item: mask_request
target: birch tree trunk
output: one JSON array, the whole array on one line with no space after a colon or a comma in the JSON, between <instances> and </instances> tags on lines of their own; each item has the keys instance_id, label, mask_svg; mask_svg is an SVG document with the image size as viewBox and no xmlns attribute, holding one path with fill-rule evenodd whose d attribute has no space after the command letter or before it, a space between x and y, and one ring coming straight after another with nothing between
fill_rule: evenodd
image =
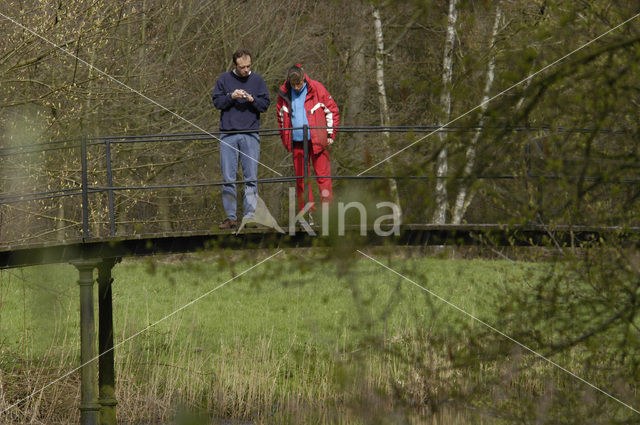
<instances>
[{"instance_id":1,"label":"birch tree trunk","mask_svg":"<svg viewBox=\"0 0 640 425\"><path fill-rule=\"evenodd\" d=\"M471 142L466 152L466 162L463 174L463 182L458 192L454 208L452 219L452 224L460 224L465 213L473 197L473 193L469 193L469 189L467 181L471 174L475 165L475 160L477 152L477 143L480 137L490 94L494 79L495 61L495 53L490 56L487 68L486 81L483 94L483 98L480 113L479 128L475 133ZM496 6L496 11L492 33L489 45L489 49L493 49L494 47L502 18L502 12L500 6L500 2Z\"/></svg>"},{"instance_id":2,"label":"birch tree trunk","mask_svg":"<svg viewBox=\"0 0 640 425\"><path fill-rule=\"evenodd\" d=\"M453 53L455 41L455 25L458 17L457 8L457 0L450 0L449 5L447 30L444 49L443 64L443 90L440 100L443 112L441 125L445 124L450 120L451 108L451 87L453 67ZM433 216L433 223L438 224L443 224L446 222L447 200L446 176L448 171L448 155L447 148L445 144L447 136L445 132L439 132L439 136L441 147L437 160L437 168L436 175L437 179L436 188L436 209Z\"/></svg>"},{"instance_id":3,"label":"birch tree trunk","mask_svg":"<svg viewBox=\"0 0 640 425\"><path fill-rule=\"evenodd\" d=\"M384 57L385 53L382 26L379 10L374 5L372 12L374 20L374 26L376 42L376 80L378 91L380 114L380 121L382 126L386 127L390 126L391 121L389 111L386 92L386 88L384 78ZM400 213L398 219L399 223L402 219L402 213L397 183L395 179L389 179L390 192L394 199L394 203L398 206ZM390 133L386 130L382 135L384 150L387 154L391 154L390 140ZM391 176L395 174L393 165L387 160L386 165L387 170Z\"/></svg>"}]
</instances>

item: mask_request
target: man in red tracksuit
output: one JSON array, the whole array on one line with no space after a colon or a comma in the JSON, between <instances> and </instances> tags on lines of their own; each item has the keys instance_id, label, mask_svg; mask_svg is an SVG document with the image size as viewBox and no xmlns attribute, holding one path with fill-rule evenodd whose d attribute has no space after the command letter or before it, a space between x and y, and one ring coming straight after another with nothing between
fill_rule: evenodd
<instances>
[{"instance_id":1,"label":"man in red tracksuit","mask_svg":"<svg viewBox=\"0 0 640 425\"><path fill-rule=\"evenodd\" d=\"M310 128L307 135L308 145L308 154L316 176L330 176L331 172L329 152L327 148L335 139L336 130L339 124L339 109L328 91L320 82L310 79L299 65L294 65L288 71L286 80L280 88L277 103L277 113L279 129L289 129L279 131L286 150L293 153L294 168L297 177L304 176L303 135L302 126L307 124ZM333 198L331 177L317 177L322 202L330 202ZM304 191L304 182L302 178L296 180L296 187L298 206L301 212L304 208L306 199ZM310 210L315 210L310 183L309 184L309 200L311 204Z\"/></svg>"}]
</instances>

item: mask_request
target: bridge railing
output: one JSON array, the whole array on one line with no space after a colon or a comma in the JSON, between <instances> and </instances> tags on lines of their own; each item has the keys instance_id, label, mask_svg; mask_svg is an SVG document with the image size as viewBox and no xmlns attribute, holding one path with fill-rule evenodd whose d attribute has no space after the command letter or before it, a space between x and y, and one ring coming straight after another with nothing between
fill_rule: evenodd
<instances>
[{"instance_id":1,"label":"bridge railing","mask_svg":"<svg viewBox=\"0 0 640 425\"><path fill-rule=\"evenodd\" d=\"M63 240L78 240L140 234L214 230L224 215L221 208L218 132L84 138L0 148L0 247ZM462 169L460 159L469 145L460 141L476 132L510 132L515 143L503 138L497 147L488 143L478 148L483 156L472 175L454 171L445 177L452 192L461 184L478 189L467 219L475 223L507 222L515 219L519 211L509 211L509 197L529 197L524 202L534 203L533 208L542 211L562 208L561 197L570 195L556 183L577 179L588 182L601 181L604 174L579 174L582 157L563 154L561 167L549 166L557 161L548 135L592 135L595 130L579 129L517 127L494 129L471 127L342 127L337 147L332 147L333 177L337 192L348 194L342 198L346 203L354 198L354 187L369 201L382 199L392 201L386 181L396 179L405 219L428 224L433 209L434 163L439 149L446 147L456 168ZM272 174L259 167L260 180L261 194L272 214L279 220L287 219L289 198L288 187L296 186L290 156L282 149L277 129L261 130L261 161L282 175ZM364 174L357 174L394 152L370 152L380 146L383 134L391 134L391 150L398 149L435 132L456 134L443 145L434 143L412 150L406 158L394 158L389 161L394 167L379 166ZM638 172L632 170L602 187L604 192L612 189L638 186ZM598 130L599 137L608 143L618 140L623 146L627 136L624 131ZM620 168L619 164L610 159L599 167ZM367 135L367 141L358 140L355 136ZM616 201L609 195L608 202Z\"/></svg>"}]
</instances>

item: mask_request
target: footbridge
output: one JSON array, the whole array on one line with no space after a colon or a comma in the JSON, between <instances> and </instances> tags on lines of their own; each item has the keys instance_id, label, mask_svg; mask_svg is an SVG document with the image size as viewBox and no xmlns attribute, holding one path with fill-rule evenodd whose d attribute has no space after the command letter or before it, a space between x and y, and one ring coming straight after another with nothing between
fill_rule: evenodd
<instances>
[{"instance_id":1,"label":"footbridge","mask_svg":"<svg viewBox=\"0 0 640 425\"><path fill-rule=\"evenodd\" d=\"M558 176L542 173L538 164L545 148L536 141L519 147L521 168L497 166L489 175L486 169L472 176L444 176L401 174L359 175L347 173L349 167L342 164L332 177L338 193L348 193L350 188L359 187L364 200L347 215L348 203L359 201L356 195L345 195L342 209L331 209L331 218L310 227L291 219L291 192L285 189L296 184L289 157L275 159L273 151L264 148L262 157L280 165L273 169L280 175L259 179L260 193L270 217L280 224L280 229L266 226L236 231L218 229L217 224L222 218L217 162L217 139L210 134L191 133L183 134L87 138L0 148L0 268L22 267L42 264L69 263L77 268L81 319L81 424L116 424L116 414L112 295L112 269L123 257L192 252L201 250L315 247L330 247L345 240L357 247L380 245L429 246L456 245L577 247L614 240L638 246L640 226L627 224L544 222L542 211L555 208L558 218ZM468 214L475 224L429 224L434 205L428 201L428 187L437 179L458 179L471 191L475 182L487 180L501 197L502 206L490 205L490 198L479 194L475 197L478 212ZM401 134L440 131L478 131L474 128L442 129L434 127L346 128L344 132L396 132ZM363 217L376 201L401 200L402 217ZM528 203L538 210L531 220L518 216L521 210L511 209L521 196L530 196ZM609 184L618 188L638 187L638 176L632 175ZM262 133L262 145L275 144L277 132L267 130ZM562 132L571 130L538 128L513 129L509 132ZM386 185L391 179L397 183L395 198ZM582 181L598 181L598 176L582 176ZM490 222L479 221L483 214L490 214ZM311 170L306 170L304 179L314 179ZM93 296L96 283L99 287L97 304Z\"/></svg>"}]
</instances>

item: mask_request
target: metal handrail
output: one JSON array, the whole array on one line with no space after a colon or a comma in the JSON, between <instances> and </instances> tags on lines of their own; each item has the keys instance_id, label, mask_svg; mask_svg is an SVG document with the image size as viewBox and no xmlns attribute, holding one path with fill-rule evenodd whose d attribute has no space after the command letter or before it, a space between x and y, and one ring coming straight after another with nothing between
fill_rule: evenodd
<instances>
[{"instance_id":1,"label":"metal handrail","mask_svg":"<svg viewBox=\"0 0 640 425\"><path fill-rule=\"evenodd\" d=\"M466 131L473 132L486 129L519 132L537 132L541 131L563 133L573 133L624 134L630 134L630 131L623 129L602 129L542 126L455 126L423 125L425 126L341 126L335 129L341 133L362 132L430 132L434 131L441 132L462 132ZM139 142L188 141L214 139L223 133L227 134L242 133L247 131L227 131L223 132L219 131L205 132L191 132L166 134L120 135L86 137L88 145L97 144L108 140L114 143L123 143L128 140ZM0 147L0 156L5 156L13 150L42 147L49 149L66 149L80 146L81 137L75 138L6 147ZM290 128L275 128L251 130L265 136L279 135L279 131L294 130ZM48 148L51 144L74 143L74 146L67 146ZM325 129L329 127L309 127L315 129ZM43 149L26 153L32 153L45 150Z\"/></svg>"},{"instance_id":2,"label":"metal handrail","mask_svg":"<svg viewBox=\"0 0 640 425\"><path fill-rule=\"evenodd\" d=\"M111 145L120 144L208 141L216 140L221 131L207 133L188 133L89 137L57 141L0 148L0 157L30 154L60 150L80 148L81 182L79 187L66 189L19 194L0 195L0 205L82 195L82 224L84 238L90 238L89 227L89 194L106 192L108 198L109 224L111 236L115 235L114 192L126 190L146 190L212 187L227 184L242 184L252 182L263 184L289 182L303 178L306 196L308 197L308 183L310 179L326 177L338 180L374 180L378 179L417 180L435 179L435 176L389 175L333 175L323 176L311 174L309 167L307 143L304 143L304 175L300 177L296 176L288 176L228 182L217 181L213 182L138 186L118 186L114 184L112 168ZM626 134L627 131L620 129L597 129L550 127L509 127L465 126L445 127L435 125L431 126L345 126L337 129L340 133L381 132L427 132L442 131L451 132L493 129L504 131L566 132L610 134ZM89 147L105 145L107 186L90 185L88 179L87 151ZM581 179L585 181L599 181L601 178L590 176L565 176L533 173L529 164L526 174L474 175L473 179L515 179L519 178L536 179ZM256 131L264 136L274 136L281 132L295 129L291 127L280 129L265 129ZM619 179L614 182L626 184L636 184L640 181L639 177ZM303 133L306 138L309 129L325 129L329 127L305 127ZM446 179L464 179L469 177L455 176L440 176ZM527 154L530 159L531 152ZM235 132L223 132L229 134Z\"/></svg>"}]
</instances>

